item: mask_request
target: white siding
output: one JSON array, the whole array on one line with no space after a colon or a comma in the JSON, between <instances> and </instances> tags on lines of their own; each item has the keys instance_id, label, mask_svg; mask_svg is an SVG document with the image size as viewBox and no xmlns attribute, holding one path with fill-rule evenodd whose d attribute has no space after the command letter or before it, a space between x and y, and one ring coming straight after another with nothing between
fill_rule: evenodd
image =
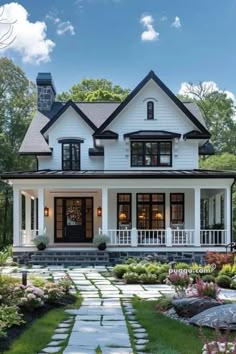
<instances>
[{"instance_id":1,"label":"white siding","mask_svg":"<svg viewBox=\"0 0 236 354\"><path fill-rule=\"evenodd\" d=\"M61 170L61 144L57 142L59 138L65 138L74 137L84 139L84 143L81 143L81 170L103 170L103 158L99 157L89 157L88 152L89 148L93 148L93 136L92 138L93 131L81 117L70 107L51 127L48 132L49 140L49 144L50 148L53 148L53 152L52 156L39 156L39 169L44 169Z\"/></svg>"},{"instance_id":2,"label":"white siding","mask_svg":"<svg viewBox=\"0 0 236 354\"><path fill-rule=\"evenodd\" d=\"M127 138L125 142L122 136L126 133L141 130L164 130L183 134L189 131L196 129L194 125L157 85L151 80L114 120L107 128L116 132L119 134L119 140L115 142L105 142L105 151L104 168L107 170L119 170L136 169L130 166L130 143ZM173 164L172 169L193 169L198 167L198 141L194 140L179 141L175 140L173 144ZM146 120L147 110L147 100L154 98L154 108L155 120Z\"/></svg>"}]
</instances>

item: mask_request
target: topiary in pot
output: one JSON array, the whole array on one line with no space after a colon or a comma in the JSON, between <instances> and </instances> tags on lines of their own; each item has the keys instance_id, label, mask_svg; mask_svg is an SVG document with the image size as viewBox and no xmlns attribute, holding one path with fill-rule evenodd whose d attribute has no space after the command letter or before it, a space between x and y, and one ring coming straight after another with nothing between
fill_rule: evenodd
<instances>
[{"instance_id":1,"label":"topiary in pot","mask_svg":"<svg viewBox=\"0 0 236 354\"><path fill-rule=\"evenodd\" d=\"M102 251L106 249L107 245L106 245L109 240L109 237L107 235L103 234L98 234L94 236L93 242L97 247L98 249Z\"/></svg>"},{"instance_id":2,"label":"topiary in pot","mask_svg":"<svg viewBox=\"0 0 236 354\"><path fill-rule=\"evenodd\" d=\"M49 237L45 235L39 235L35 236L32 240L32 241L38 249L39 250L44 250L47 246L49 243Z\"/></svg>"},{"instance_id":3,"label":"topiary in pot","mask_svg":"<svg viewBox=\"0 0 236 354\"><path fill-rule=\"evenodd\" d=\"M228 276L224 275L219 275L216 279L216 281L217 285L223 288L230 288L231 280Z\"/></svg>"}]
</instances>

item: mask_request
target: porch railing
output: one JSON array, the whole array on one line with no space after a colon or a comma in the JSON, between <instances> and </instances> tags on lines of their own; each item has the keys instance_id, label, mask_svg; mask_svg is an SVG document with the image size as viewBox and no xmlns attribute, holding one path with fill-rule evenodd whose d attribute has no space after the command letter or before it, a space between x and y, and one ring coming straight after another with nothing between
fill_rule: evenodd
<instances>
[{"instance_id":1,"label":"porch railing","mask_svg":"<svg viewBox=\"0 0 236 354\"><path fill-rule=\"evenodd\" d=\"M226 246L228 238L227 234L227 230L200 230L200 236L195 229L173 229L169 228L161 230L142 230L133 228L131 229L120 230L118 229L110 229L105 232L109 237L110 241L109 244L113 246L127 246L131 247L144 246L159 246L174 247L187 246L191 247L218 246ZM99 232L101 233L104 231L100 228Z\"/></svg>"},{"instance_id":2,"label":"porch railing","mask_svg":"<svg viewBox=\"0 0 236 354\"><path fill-rule=\"evenodd\" d=\"M227 243L227 230L201 230L200 233L200 241L202 246L214 245L219 246L226 245Z\"/></svg>"},{"instance_id":3,"label":"porch railing","mask_svg":"<svg viewBox=\"0 0 236 354\"><path fill-rule=\"evenodd\" d=\"M25 230L21 230L20 232L21 242L23 246L32 246L33 244L32 240L37 234L38 236L38 230L31 230L29 231Z\"/></svg>"}]
</instances>

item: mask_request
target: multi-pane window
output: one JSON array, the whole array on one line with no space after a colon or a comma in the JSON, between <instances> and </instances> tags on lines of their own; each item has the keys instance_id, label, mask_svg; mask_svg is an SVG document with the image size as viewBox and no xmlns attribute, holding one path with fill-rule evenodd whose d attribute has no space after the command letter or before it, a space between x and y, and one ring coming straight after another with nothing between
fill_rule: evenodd
<instances>
[{"instance_id":1,"label":"multi-pane window","mask_svg":"<svg viewBox=\"0 0 236 354\"><path fill-rule=\"evenodd\" d=\"M221 195L220 203L221 201L220 206L221 220L221 224L224 225L224 195Z\"/></svg>"},{"instance_id":2,"label":"multi-pane window","mask_svg":"<svg viewBox=\"0 0 236 354\"><path fill-rule=\"evenodd\" d=\"M154 102L152 101L148 101L147 104L147 119L150 120L154 119Z\"/></svg>"},{"instance_id":3,"label":"multi-pane window","mask_svg":"<svg viewBox=\"0 0 236 354\"><path fill-rule=\"evenodd\" d=\"M169 142L161 141L154 142L131 142L131 167L167 167L172 165L172 143L168 141Z\"/></svg>"},{"instance_id":4,"label":"multi-pane window","mask_svg":"<svg viewBox=\"0 0 236 354\"><path fill-rule=\"evenodd\" d=\"M209 200L207 199L201 199L201 229L207 229L209 226Z\"/></svg>"},{"instance_id":5,"label":"multi-pane window","mask_svg":"<svg viewBox=\"0 0 236 354\"><path fill-rule=\"evenodd\" d=\"M78 143L63 143L62 146L62 169L65 170L80 170L80 144Z\"/></svg>"},{"instance_id":6,"label":"multi-pane window","mask_svg":"<svg viewBox=\"0 0 236 354\"><path fill-rule=\"evenodd\" d=\"M170 218L171 224L175 225L176 224L183 224L184 222L184 194L182 193L171 193L170 196Z\"/></svg>"},{"instance_id":7,"label":"multi-pane window","mask_svg":"<svg viewBox=\"0 0 236 354\"><path fill-rule=\"evenodd\" d=\"M117 194L117 211L118 229L123 227L122 226L132 227L131 226L131 202L132 204L131 196L133 196L129 193L123 194L118 193L120 194Z\"/></svg>"},{"instance_id":8,"label":"multi-pane window","mask_svg":"<svg viewBox=\"0 0 236 354\"><path fill-rule=\"evenodd\" d=\"M154 230L157 229L165 229L165 194L161 193L150 194L146 194L138 193L137 196L137 228L140 229Z\"/></svg>"}]
</instances>

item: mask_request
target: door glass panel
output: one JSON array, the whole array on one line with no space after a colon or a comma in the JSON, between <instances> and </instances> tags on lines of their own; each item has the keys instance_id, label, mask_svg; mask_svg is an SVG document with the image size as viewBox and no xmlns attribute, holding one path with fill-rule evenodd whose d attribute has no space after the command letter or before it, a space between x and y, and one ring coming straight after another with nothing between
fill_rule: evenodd
<instances>
[{"instance_id":1,"label":"door glass panel","mask_svg":"<svg viewBox=\"0 0 236 354\"><path fill-rule=\"evenodd\" d=\"M78 200L71 199L73 200L67 200L66 203L66 224L69 225L81 225L83 220L82 219L82 203L81 199L76 199Z\"/></svg>"}]
</instances>

